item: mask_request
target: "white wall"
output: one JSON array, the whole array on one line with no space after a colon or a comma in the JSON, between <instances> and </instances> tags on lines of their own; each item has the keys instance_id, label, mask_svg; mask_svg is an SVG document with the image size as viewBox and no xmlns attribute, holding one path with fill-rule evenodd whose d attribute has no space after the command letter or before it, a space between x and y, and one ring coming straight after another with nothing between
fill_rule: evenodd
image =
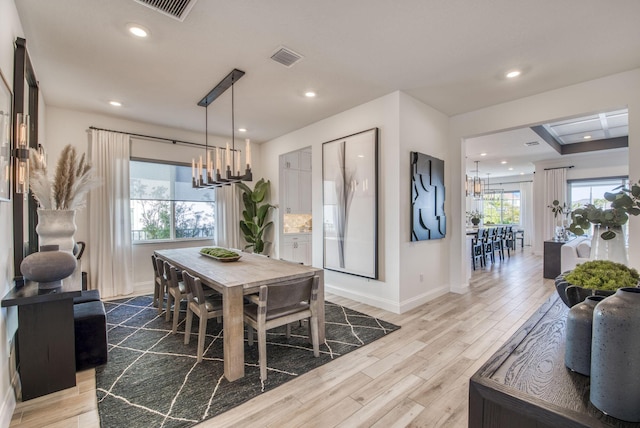
<instances>
[{"instance_id":1,"label":"white wall","mask_svg":"<svg viewBox=\"0 0 640 428\"><path fill-rule=\"evenodd\" d=\"M400 97L400 137L398 179L398 185L396 193L400 198L397 202L398 212L395 240L399 241L400 250L398 264L400 268L400 312L404 312L449 291L449 270L440 268L449 264L449 236L452 225L448 223L451 213L448 195L450 191L449 183L445 181L445 214L447 218L447 230L445 239L410 242L411 227L410 152L415 151L444 160L445 172L450 166L449 151L447 146L448 128L448 117L423 103L401 92Z\"/></svg>"},{"instance_id":2,"label":"white wall","mask_svg":"<svg viewBox=\"0 0 640 428\"><path fill-rule=\"evenodd\" d=\"M446 147L447 117L401 92L395 92L263 144L263 164L266 177L271 180L274 197L279 198L279 183L278 158L282 154L308 146L312 147L312 188L314 227L313 232L313 266L323 267L322 198L322 143L374 127L379 127L379 165L378 212L379 280L373 280L330 271L325 272L326 289L330 292L395 312L404 311L448 290L447 272L439 267L448 254L447 239L423 243L410 244L410 184L409 151L420 151L447 161ZM424 273L424 283L419 281L419 273Z\"/></svg>"},{"instance_id":3,"label":"white wall","mask_svg":"<svg viewBox=\"0 0 640 428\"><path fill-rule=\"evenodd\" d=\"M16 404L13 390L11 386L9 355L10 351L9 342L17 329L17 312L15 308L1 308L0 313L0 427L8 427ZM14 43L17 37L24 37L23 30L13 0L0 0L0 14L2 22L0 26L0 71L13 93ZM12 202L0 202L0 242L4 242L0 247L0 293L3 297L13 286L14 271L13 266L13 221Z\"/></svg>"},{"instance_id":4,"label":"white wall","mask_svg":"<svg viewBox=\"0 0 640 428\"><path fill-rule=\"evenodd\" d=\"M51 174L62 149L68 144L74 145L80 153L89 153L89 135L87 131L90 126L121 131L204 144L204 134L116 118L108 116L56 107L48 105L46 134L42 141L47 153ZM150 259L151 254L158 249L210 245L212 240L186 242L137 244L133 245L132 260L135 293L148 293L153 291L153 274ZM135 138L132 142L131 155L135 157L191 163L192 158L204 155L204 149L196 147ZM87 249L82 259L82 269L90 273L89 255L91 250L91 243L88 234L88 225L87 210L81 210L76 215L77 231L75 237L76 241L86 241ZM253 144L252 148L253 170L254 177L261 177L260 161L260 146ZM209 135L208 144L223 147L228 139Z\"/></svg>"},{"instance_id":5,"label":"white wall","mask_svg":"<svg viewBox=\"0 0 640 428\"><path fill-rule=\"evenodd\" d=\"M631 180L637 181L640 177L634 176L640 162L640 76L640 68L630 71L562 88L452 117L450 121L450 132L451 157L459 157L462 161L449 171L452 175L450 182L456 181L460 190L459 197L452 201L452 212L458 213L459 219L453 221L462 227L464 223L464 214L460 207L464 206L464 189L461 177L464 176L463 156L464 152L463 138L544 123L558 119L623 108L627 107L629 112L629 135L628 166ZM464 236L455 236L451 246L451 260L462 259L464 264L452 263L450 266L452 289L458 286L462 289L468 286L465 279L466 264L469 263L465 248ZM640 217L630 217L629 254L630 266L640 266ZM536 230L543 230L538 224L548 203L544 201L538 185L534 181L534 203L536 207ZM543 236L536 236L536 242L543 242Z\"/></svg>"}]
</instances>

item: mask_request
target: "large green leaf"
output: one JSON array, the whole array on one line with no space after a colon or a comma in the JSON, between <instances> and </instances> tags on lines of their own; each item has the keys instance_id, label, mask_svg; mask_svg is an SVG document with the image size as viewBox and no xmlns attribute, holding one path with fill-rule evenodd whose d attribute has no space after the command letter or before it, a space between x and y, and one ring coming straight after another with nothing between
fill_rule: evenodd
<instances>
[{"instance_id":1,"label":"large green leaf","mask_svg":"<svg viewBox=\"0 0 640 428\"><path fill-rule=\"evenodd\" d=\"M270 208L274 207L273 206L269 204L265 204L260 207L256 214L257 220L256 224L261 225L264 223L265 219L267 216Z\"/></svg>"},{"instance_id":2,"label":"large green leaf","mask_svg":"<svg viewBox=\"0 0 640 428\"><path fill-rule=\"evenodd\" d=\"M252 200L256 203L262 202L265 198L269 189L270 185L270 181L265 181L261 179L256 185L253 193L251 196Z\"/></svg>"},{"instance_id":3,"label":"large green leaf","mask_svg":"<svg viewBox=\"0 0 640 428\"><path fill-rule=\"evenodd\" d=\"M250 197L252 193L253 193L251 189L245 184L241 182L237 182L236 185L240 187L243 192L249 194Z\"/></svg>"}]
</instances>

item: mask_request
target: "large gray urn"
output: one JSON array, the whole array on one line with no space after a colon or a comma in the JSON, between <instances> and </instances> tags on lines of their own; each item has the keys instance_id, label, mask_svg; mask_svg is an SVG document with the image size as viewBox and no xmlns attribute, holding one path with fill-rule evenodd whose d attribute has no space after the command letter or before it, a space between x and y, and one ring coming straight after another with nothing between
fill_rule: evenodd
<instances>
[{"instance_id":1,"label":"large gray urn","mask_svg":"<svg viewBox=\"0 0 640 428\"><path fill-rule=\"evenodd\" d=\"M590 375L591 365L592 332L593 318L593 313L597 304L606 297L601 296L589 296L582 302L577 304L571 308L567 316L566 332L565 365L572 371L588 376Z\"/></svg>"},{"instance_id":2,"label":"large gray urn","mask_svg":"<svg viewBox=\"0 0 640 428\"><path fill-rule=\"evenodd\" d=\"M592 344L590 400L601 411L613 417L630 422L640 422L640 288L621 288L613 295L598 303L594 311Z\"/></svg>"}]
</instances>

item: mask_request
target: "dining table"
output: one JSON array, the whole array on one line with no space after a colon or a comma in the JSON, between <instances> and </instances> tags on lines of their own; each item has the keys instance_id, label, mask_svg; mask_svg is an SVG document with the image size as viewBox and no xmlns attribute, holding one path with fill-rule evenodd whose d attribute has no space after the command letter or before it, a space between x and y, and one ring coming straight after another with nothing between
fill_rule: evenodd
<instances>
[{"instance_id":1,"label":"dining table","mask_svg":"<svg viewBox=\"0 0 640 428\"><path fill-rule=\"evenodd\" d=\"M244 377L244 343L243 296L258 293L260 286L274 284L288 280L317 276L319 277L318 297L318 342L323 343L325 339L324 286L324 273L323 269L291 262L279 260L258 254L239 252L240 258L236 261L226 261L218 260L200 253L201 247L191 247L189 248L155 250L155 255L160 258L200 279L203 285L210 287L222 294L223 320L224 376L229 381L234 381Z\"/></svg>"}]
</instances>

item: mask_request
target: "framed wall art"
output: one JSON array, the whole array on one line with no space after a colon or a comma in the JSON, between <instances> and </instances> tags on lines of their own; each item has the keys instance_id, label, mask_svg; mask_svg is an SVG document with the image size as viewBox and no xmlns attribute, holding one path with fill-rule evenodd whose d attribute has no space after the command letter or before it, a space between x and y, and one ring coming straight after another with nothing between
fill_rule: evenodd
<instances>
[{"instance_id":1,"label":"framed wall art","mask_svg":"<svg viewBox=\"0 0 640 428\"><path fill-rule=\"evenodd\" d=\"M11 108L12 110L12 94L10 88L1 71L0 72L0 201L9 201L11 197L11 154L12 150L11 143L12 119Z\"/></svg>"},{"instance_id":2,"label":"framed wall art","mask_svg":"<svg viewBox=\"0 0 640 428\"><path fill-rule=\"evenodd\" d=\"M444 210L445 193L444 178L444 161L418 152L411 152L411 223L412 227L411 236L411 241L431 240L444 238L446 234L446 218Z\"/></svg>"},{"instance_id":3,"label":"framed wall art","mask_svg":"<svg viewBox=\"0 0 640 428\"><path fill-rule=\"evenodd\" d=\"M331 270L374 279L378 279L378 246L377 242L378 216L378 127L323 144L323 222L324 268Z\"/></svg>"}]
</instances>

